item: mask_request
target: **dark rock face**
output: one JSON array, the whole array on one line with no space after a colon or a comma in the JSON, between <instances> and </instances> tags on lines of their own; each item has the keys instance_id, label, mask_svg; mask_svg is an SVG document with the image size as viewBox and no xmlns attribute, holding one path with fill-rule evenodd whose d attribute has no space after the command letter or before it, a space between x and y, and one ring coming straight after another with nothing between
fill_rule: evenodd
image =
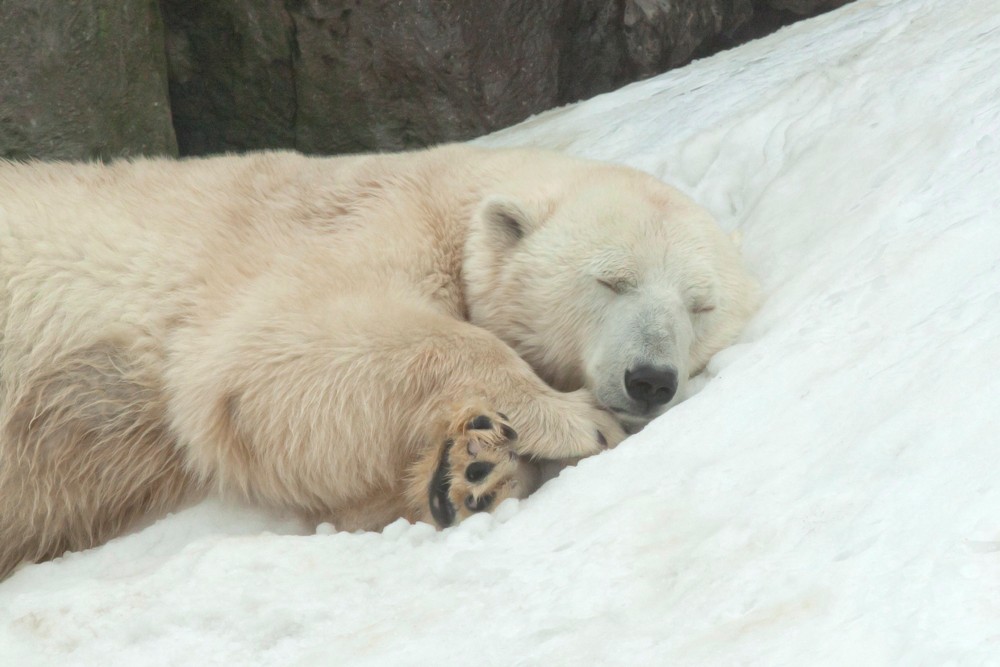
<instances>
[{"instance_id":1,"label":"dark rock face","mask_svg":"<svg viewBox=\"0 0 1000 667\"><path fill-rule=\"evenodd\" d=\"M266 147L288 147L314 153L337 153L377 149L392 150L470 138L513 123L551 106L613 88L627 77L618 3L601 0L507 0L477 1L393 0L209 0L197 4L182 0L162 0L167 28L171 96L181 153L192 154Z\"/></svg>"},{"instance_id":2,"label":"dark rock face","mask_svg":"<svg viewBox=\"0 0 1000 667\"><path fill-rule=\"evenodd\" d=\"M672 0L625 0L623 24L628 54L636 79L649 77L688 62L705 42L721 36L730 36L753 17L754 10L751 0L686 0L679 2Z\"/></svg>"},{"instance_id":3,"label":"dark rock face","mask_svg":"<svg viewBox=\"0 0 1000 667\"><path fill-rule=\"evenodd\" d=\"M296 120L296 78L293 70L294 26L282 0L161 0L167 31L166 48L170 73L170 95L175 128L182 155L295 146Z\"/></svg>"},{"instance_id":4,"label":"dark rock face","mask_svg":"<svg viewBox=\"0 0 1000 667\"><path fill-rule=\"evenodd\" d=\"M764 0L761 2L777 10L789 11L803 17L814 15L831 10L844 5L852 0Z\"/></svg>"},{"instance_id":5,"label":"dark rock face","mask_svg":"<svg viewBox=\"0 0 1000 667\"><path fill-rule=\"evenodd\" d=\"M606 91L688 59L700 40L733 22L716 4L746 3L750 0L685 0L696 9L697 19L674 23L691 8L668 0L572 0L414 1L386 0L209 0L198 5L182 0L162 0L167 24L173 109L182 153L201 153L264 147L293 147L305 152L334 153L376 149L397 149L470 138L517 122L541 110ZM693 24L696 33L684 34Z\"/></svg>"},{"instance_id":6,"label":"dark rock face","mask_svg":"<svg viewBox=\"0 0 1000 667\"><path fill-rule=\"evenodd\" d=\"M557 73L559 83L557 96L547 108L572 102L613 90L634 79L626 54L625 37L622 31L623 3L604 0L570 0L562 3L562 13L557 24L553 28L559 41L560 50L553 67ZM536 107L529 113L537 113L545 109Z\"/></svg>"},{"instance_id":7,"label":"dark rock face","mask_svg":"<svg viewBox=\"0 0 1000 667\"><path fill-rule=\"evenodd\" d=\"M206 0L162 0L167 23L172 99L181 153L194 154L265 147L286 147L312 153L336 153L407 148L471 138L515 123L542 110L592 96L675 67L788 22L792 12L843 4L845 0L410 0ZM761 15L761 27L754 30L754 17Z\"/></svg>"},{"instance_id":8,"label":"dark rock face","mask_svg":"<svg viewBox=\"0 0 1000 667\"><path fill-rule=\"evenodd\" d=\"M163 49L163 28L156 0L92 0L88 2L68 2L64 0L0 0L0 156L15 159L34 157L99 159L122 155L177 153L168 100L166 62Z\"/></svg>"},{"instance_id":9,"label":"dark rock face","mask_svg":"<svg viewBox=\"0 0 1000 667\"><path fill-rule=\"evenodd\" d=\"M297 55L295 70L297 96L296 147L307 152L335 153L376 148L398 149L475 136L518 121L544 105L551 106L557 98L559 45L553 31L562 2L558 0L493 0L489 2L417 0L367 0L360 2L306 0L289 9L295 28Z\"/></svg>"},{"instance_id":10,"label":"dark rock face","mask_svg":"<svg viewBox=\"0 0 1000 667\"><path fill-rule=\"evenodd\" d=\"M515 123L534 113L614 89L764 34L796 19L845 4L848 0L30 0L0 0L0 155L92 158L155 153L201 154L268 148L288 148L323 154L408 148L471 138Z\"/></svg>"}]
</instances>

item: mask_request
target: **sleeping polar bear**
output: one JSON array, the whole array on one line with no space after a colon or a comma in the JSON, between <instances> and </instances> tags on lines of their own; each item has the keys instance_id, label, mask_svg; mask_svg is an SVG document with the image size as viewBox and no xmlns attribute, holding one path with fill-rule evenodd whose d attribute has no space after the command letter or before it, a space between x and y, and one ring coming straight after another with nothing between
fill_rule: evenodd
<instances>
[{"instance_id":1,"label":"sleeping polar bear","mask_svg":"<svg viewBox=\"0 0 1000 667\"><path fill-rule=\"evenodd\" d=\"M107 540L144 514L161 513L212 488L295 511L344 529L377 529L400 517L446 526L533 489L535 460L584 458L611 446L669 407L713 353L733 341L755 308L756 288L733 245L700 207L651 176L625 168L534 150L493 150L455 145L406 154L311 158L289 152L175 161L150 159L110 164L0 164L0 577L22 561L41 560Z\"/></svg>"}]
</instances>

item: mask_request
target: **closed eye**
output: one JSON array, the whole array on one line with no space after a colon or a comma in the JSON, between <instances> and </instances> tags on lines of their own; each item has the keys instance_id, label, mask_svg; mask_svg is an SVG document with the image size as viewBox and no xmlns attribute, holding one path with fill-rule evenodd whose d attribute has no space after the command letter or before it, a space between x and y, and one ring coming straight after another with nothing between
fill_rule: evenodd
<instances>
[{"instance_id":1,"label":"closed eye","mask_svg":"<svg viewBox=\"0 0 1000 667\"><path fill-rule=\"evenodd\" d=\"M634 288L635 284L631 280L620 278L599 278L598 281L601 285L617 294L622 294Z\"/></svg>"},{"instance_id":2,"label":"closed eye","mask_svg":"<svg viewBox=\"0 0 1000 667\"><path fill-rule=\"evenodd\" d=\"M710 312L715 310L715 306L711 305L703 304L695 304L690 308L690 312L694 314L701 314Z\"/></svg>"}]
</instances>

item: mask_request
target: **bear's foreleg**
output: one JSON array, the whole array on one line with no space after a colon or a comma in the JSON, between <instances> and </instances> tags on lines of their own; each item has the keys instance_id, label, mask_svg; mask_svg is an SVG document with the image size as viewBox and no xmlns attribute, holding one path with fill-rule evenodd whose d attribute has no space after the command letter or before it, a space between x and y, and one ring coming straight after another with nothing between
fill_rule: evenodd
<instances>
[{"instance_id":1,"label":"bear's foreleg","mask_svg":"<svg viewBox=\"0 0 1000 667\"><path fill-rule=\"evenodd\" d=\"M282 299L280 304L251 299L198 335L185 336L171 378L173 423L193 468L203 476L272 504L296 508L315 516L329 516L341 528L378 528L403 515L413 519L431 518L431 504L448 482L447 497L459 500L458 517L493 506L506 495L525 495L531 484L531 469L523 459L562 459L589 456L625 437L614 417L597 407L588 392L560 393L547 386L515 352L490 333L434 309L369 297L317 302Z\"/></svg>"}]
</instances>

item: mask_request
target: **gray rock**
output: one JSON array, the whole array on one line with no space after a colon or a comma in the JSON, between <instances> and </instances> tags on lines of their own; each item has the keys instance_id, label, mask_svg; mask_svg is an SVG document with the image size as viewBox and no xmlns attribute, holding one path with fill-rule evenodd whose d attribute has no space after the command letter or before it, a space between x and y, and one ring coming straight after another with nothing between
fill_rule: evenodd
<instances>
[{"instance_id":1,"label":"gray rock","mask_svg":"<svg viewBox=\"0 0 1000 667\"><path fill-rule=\"evenodd\" d=\"M81 3L64 0L0 0L0 156L15 159L34 157L77 159L104 159L125 155L154 154L176 154L177 150L168 101L166 62L163 51L163 27L156 0L89 0Z\"/></svg>"},{"instance_id":2,"label":"gray rock","mask_svg":"<svg viewBox=\"0 0 1000 667\"><path fill-rule=\"evenodd\" d=\"M562 1L558 0L494 0L490 2L417 0L367 0L363 3L332 0L306 0L289 9L295 28L298 57L296 61L297 147L302 151L330 153L375 149L399 149L473 137L516 122L541 109L554 105L557 99L559 46L554 31Z\"/></svg>"},{"instance_id":3,"label":"gray rock","mask_svg":"<svg viewBox=\"0 0 1000 667\"><path fill-rule=\"evenodd\" d=\"M623 25L629 59L636 78L648 77L687 63L707 42L732 35L753 17L754 9L751 0L624 0Z\"/></svg>"},{"instance_id":4,"label":"gray rock","mask_svg":"<svg viewBox=\"0 0 1000 667\"><path fill-rule=\"evenodd\" d=\"M811 16L831 10L846 4L852 0L762 0L762 4L766 4L777 10L792 12L800 17Z\"/></svg>"},{"instance_id":5,"label":"gray rock","mask_svg":"<svg viewBox=\"0 0 1000 667\"><path fill-rule=\"evenodd\" d=\"M515 123L542 110L605 92L772 31L798 17L839 6L848 0L377 0L158 0L141 0L0 0L0 155L89 158L156 153L200 154L267 148L295 148L311 154L401 149L471 138Z\"/></svg>"},{"instance_id":6,"label":"gray rock","mask_svg":"<svg viewBox=\"0 0 1000 667\"><path fill-rule=\"evenodd\" d=\"M561 14L554 28L559 46L558 60L553 64L558 73L559 87L558 104L569 103L615 89L635 79L628 57L624 34L622 29L623 15L623 3L604 0L569 0L563 2ZM533 113L544 110L536 107Z\"/></svg>"},{"instance_id":7,"label":"gray rock","mask_svg":"<svg viewBox=\"0 0 1000 667\"><path fill-rule=\"evenodd\" d=\"M296 83L293 68L294 26L282 0L160 0L167 29L166 47L169 64L171 106L181 154L196 154L269 148L293 148L296 144Z\"/></svg>"},{"instance_id":8,"label":"gray rock","mask_svg":"<svg viewBox=\"0 0 1000 667\"><path fill-rule=\"evenodd\" d=\"M266 147L293 147L312 154L401 149L466 139L512 124L548 108L592 96L685 63L731 43L753 21L755 3L769 0L554 0L274 0L162 0L168 29L171 93L181 153L192 154ZM769 8L768 29L787 13Z\"/></svg>"}]
</instances>

